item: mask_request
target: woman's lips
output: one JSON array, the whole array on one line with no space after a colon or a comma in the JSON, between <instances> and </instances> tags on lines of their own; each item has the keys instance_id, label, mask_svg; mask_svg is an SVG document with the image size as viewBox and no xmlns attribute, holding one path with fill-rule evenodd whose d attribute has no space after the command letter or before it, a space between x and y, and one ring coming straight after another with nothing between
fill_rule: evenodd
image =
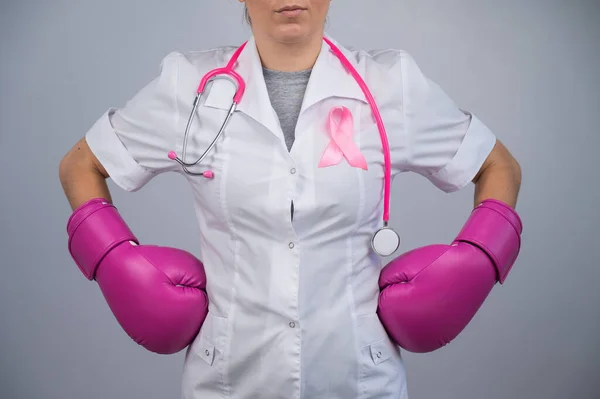
<instances>
[{"instance_id":1,"label":"woman's lips","mask_svg":"<svg viewBox=\"0 0 600 399\"><path fill-rule=\"evenodd\" d=\"M287 8L280 11L278 11L278 13L286 17L296 17L298 16L305 11L305 9L299 8Z\"/></svg>"}]
</instances>

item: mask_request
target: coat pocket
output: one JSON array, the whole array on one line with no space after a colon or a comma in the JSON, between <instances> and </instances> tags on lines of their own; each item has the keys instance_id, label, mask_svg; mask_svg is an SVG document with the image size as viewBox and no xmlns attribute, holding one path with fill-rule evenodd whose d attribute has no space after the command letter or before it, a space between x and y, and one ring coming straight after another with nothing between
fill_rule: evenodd
<instances>
[{"instance_id":1,"label":"coat pocket","mask_svg":"<svg viewBox=\"0 0 600 399\"><path fill-rule=\"evenodd\" d=\"M214 316L209 312L203 325L196 339L192 345L192 351L202 360L209 365L212 366L215 362L216 357L222 357L225 342L227 323L227 319L222 317Z\"/></svg>"},{"instance_id":2,"label":"coat pocket","mask_svg":"<svg viewBox=\"0 0 600 399\"><path fill-rule=\"evenodd\" d=\"M226 389L225 373L227 361L226 350L226 343L228 319L213 315L209 312L201 329L194 342L190 345L185 358L182 386L184 398L215 397L220 396Z\"/></svg>"},{"instance_id":3,"label":"coat pocket","mask_svg":"<svg viewBox=\"0 0 600 399\"><path fill-rule=\"evenodd\" d=\"M359 384L360 398L400 398L405 390L405 380L406 376L403 361L401 357L399 348L391 341L376 314L370 314L357 317L357 332L359 339L359 349L360 363Z\"/></svg>"}]
</instances>

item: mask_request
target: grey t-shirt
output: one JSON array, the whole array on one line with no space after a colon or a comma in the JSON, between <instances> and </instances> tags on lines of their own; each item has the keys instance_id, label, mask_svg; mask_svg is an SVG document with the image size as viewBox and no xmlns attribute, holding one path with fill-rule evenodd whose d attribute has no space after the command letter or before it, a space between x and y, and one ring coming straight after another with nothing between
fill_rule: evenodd
<instances>
[{"instance_id":1,"label":"grey t-shirt","mask_svg":"<svg viewBox=\"0 0 600 399\"><path fill-rule=\"evenodd\" d=\"M311 70L300 71L296 72L281 72L263 68L264 77L271 103L278 116L284 134L286 146L290 151L295 138L295 130L307 85L311 74Z\"/></svg>"},{"instance_id":2,"label":"grey t-shirt","mask_svg":"<svg viewBox=\"0 0 600 399\"><path fill-rule=\"evenodd\" d=\"M264 77L271 103L279 118L281 127L283 131L287 148L290 151L295 139L295 130L297 122L302 105L306 89L312 70L308 70L295 72L287 72L275 71L263 68ZM294 214L294 205L292 201L290 210L292 221Z\"/></svg>"}]
</instances>

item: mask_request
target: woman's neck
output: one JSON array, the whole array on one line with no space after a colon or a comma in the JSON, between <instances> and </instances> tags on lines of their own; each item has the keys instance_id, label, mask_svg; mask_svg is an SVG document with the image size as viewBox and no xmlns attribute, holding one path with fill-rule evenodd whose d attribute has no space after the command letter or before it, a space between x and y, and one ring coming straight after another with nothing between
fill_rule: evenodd
<instances>
[{"instance_id":1,"label":"woman's neck","mask_svg":"<svg viewBox=\"0 0 600 399\"><path fill-rule=\"evenodd\" d=\"M311 36L305 40L292 43L286 43L278 42L269 38L255 36L256 46L262 63L265 68L276 71L289 72L301 71L311 69L314 65L320 53L322 46L322 34Z\"/></svg>"}]
</instances>

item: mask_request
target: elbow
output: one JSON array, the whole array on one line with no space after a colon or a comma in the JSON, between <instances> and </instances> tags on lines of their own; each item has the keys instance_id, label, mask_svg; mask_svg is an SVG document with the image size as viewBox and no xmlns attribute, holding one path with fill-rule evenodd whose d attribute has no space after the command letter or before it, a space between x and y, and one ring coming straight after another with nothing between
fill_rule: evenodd
<instances>
[{"instance_id":1,"label":"elbow","mask_svg":"<svg viewBox=\"0 0 600 399\"><path fill-rule=\"evenodd\" d=\"M58 173L59 179L63 187L70 185L71 181L77 178L78 174L92 169L92 165L85 153L82 149L81 142L79 142L69 150L61 159L58 166Z\"/></svg>"},{"instance_id":2,"label":"elbow","mask_svg":"<svg viewBox=\"0 0 600 399\"><path fill-rule=\"evenodd\" d=\"M510 169L512 172L513 179L514 183L517 188L517 192L520 189L522 180L522 171L520 163L513 157L511 157L510 164Z\"/></svg>"},{"instance_id":3,"label":"elbow","mask_svg":"<svg viewBox=\"0 0 600 399\"><path fill-rule=\"evenodd\" d=\"M63 157L60 161L58 167L58 176L60 181L63 186L66 184L73 169L73 162L72 157L70 152L63 156Z\"/></svg>"},{"instance_id":4,"label":"elbow","mask_svg":"<svg viewBox=\"0 0 600 399\"><path fill-rule=\"evenodd\" d=\"M101 175L105 179L109 177L107 172L98 161L89 148L84 138L78 141L62 158L59 163L58 169L59 179L64 186L75 174L92 172L92 173Z\"/></svg>"}]
</instances>

